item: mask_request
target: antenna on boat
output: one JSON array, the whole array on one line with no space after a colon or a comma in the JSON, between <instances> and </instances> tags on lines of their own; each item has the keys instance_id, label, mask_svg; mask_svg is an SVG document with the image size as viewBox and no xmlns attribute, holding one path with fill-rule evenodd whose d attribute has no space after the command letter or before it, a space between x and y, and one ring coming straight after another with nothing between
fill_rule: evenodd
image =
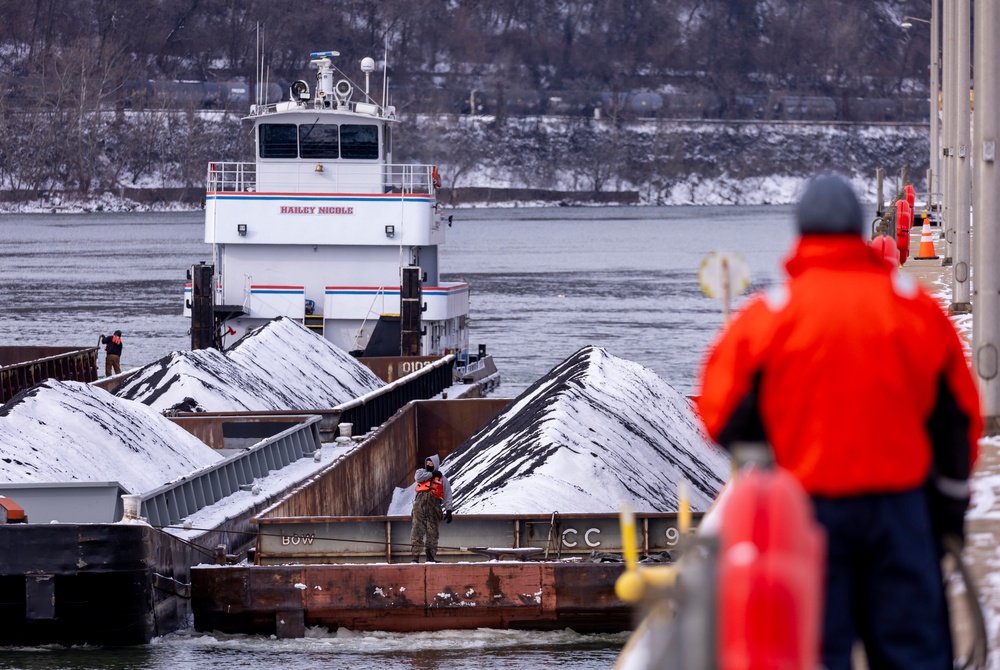
<instances>
[{"instance_id":1,"label":"antenna on boat","mask_svg":"<svg viewBox=\"0 0 1000 670\"><path fill-rule=\"evenodd\" d=\"M382 103L384 109L387 104L387 81L388 59L388 44L389 36L387 31L385 38L383 71L383 94Z\"/></svg>"},{"instance_id":2,"label":"antenna on boat","mask_svg":"<svg viewBox=\"0 0 1000 670\"><path fill-rule=\"evenodd\" d=\"M258 108L266 103L267 96L266 91L267 84L265 74L265 68L263 60L263 34L260 22L256 22L257 35L256 44L257 53L256 72L256 94L255 96Z\"/></svg>"},{"instance_id":3,"label":"antenna on boat","mask_svg":"<svg viewBox=\"0 0 1000 670\"><path fill-rule=\"evenodd\" d=\"M364 57L361 62L361 69L365 76L365 99L370 102L371 98L369 94L370 84L369 80L370 74L375 69L375 63L373 59L369 57Z\"/></svg>"}]
</instances>

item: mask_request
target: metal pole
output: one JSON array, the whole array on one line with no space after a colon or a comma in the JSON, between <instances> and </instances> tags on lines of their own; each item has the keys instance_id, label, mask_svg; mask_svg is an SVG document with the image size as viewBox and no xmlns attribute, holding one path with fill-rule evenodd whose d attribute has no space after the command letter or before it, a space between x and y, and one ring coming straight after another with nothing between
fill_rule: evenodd
<instances>
[{"instance_id":1,"label":"metal pole","mask_svg":"<svg viewBox=\"0 0 1000 670\"><path fill-rule=\"evenodd\" d=\"M955 82L954 63L956 51L954 35L955 19L954 12L956 0L942 0L942 37L943 41L942 56L942 124L943 128L941 153L942 157L942 177L941 181L943 210L942 215L942 231L946 244L946 249L942 259L942 266L952 265L953 246L954 206L953 200L954 188L952 181L955 163L953 150L955 117Z\"/></svg>"},{"instance_id":2,"label":"metal pole","mask_svg":"<svg viewBox=\"0 0 1000 670\"><path fill-rule=\"evenodd\" d=\"M970 126L971 18L971 0L957 0L955 33L957 51L955 60L956 82L956 109L955 132L956 164L954 181L955 193L953 201L955 205L953 259L953 300L950 309L951 313L968 313L972 311L971 300L971 227L970 222L971 188Z\"/></svg>"},{"instance_id":3,"label":"metal pole","mask_svg":"<svg viewBox=\"0 0 1000 670\"><path fill-rule=\"evenodd\" d=\"M932 211L933 194L941 192L941 175L939 102L940 80L940 0L931 0L930 39L930 157L929 168L931 172L928 182L928 198L927 203L928 211Z\"/></svg>"},{"instance_id":4,"label":"metal pole","mask_svg":"<svg viewBox=\"0 0 1000 670\"><path fill-rule=\"evenodd\" d=\"M996 65L1000 60L1000 14L995 0L975 0L975 106L973 154L976 161L974 196L975 226L975 313L973 321L973 366L978 379L987 434L1000 434L1000 380L998 376L998 343L1000 339L1000 268L995 255L1000 246L1000 172L995 158L1000 124L996 112L1000 103L1000 70Z\"/></svg>"}]
</instances>

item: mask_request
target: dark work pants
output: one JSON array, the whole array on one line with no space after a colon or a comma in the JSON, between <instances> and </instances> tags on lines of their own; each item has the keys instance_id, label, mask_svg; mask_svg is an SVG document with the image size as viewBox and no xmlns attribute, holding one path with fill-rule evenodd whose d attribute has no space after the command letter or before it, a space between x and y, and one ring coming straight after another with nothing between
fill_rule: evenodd
<instances>
[{"instance_id":1,"label":"dark work pants","mask_svg":"<svg viewBox=\"0 0 1000 670\"><path fill-rule=\"evenodd\" d=\"M106 377L112 376L112 371L116 374L120 374L121 370L120 365L120 355L114 354L106 354Z\"/></svg>"},{"instance_id":2,"label":"dark work pants","mask_svg":"<svg viewBox=\"0 0 1000 670\"><path fill-rule=\"evenodd\" d=\"M421 550L425 550L427 561L435 561L438 544L440 523L443 517L441 501L428 491L416 493L412 511L411 542L411 550L413 562L418 562Z\"/></svg>"},{"instance_id":3,"label":"dark work pants","mask_svg":"<svg viewBox=\"0 0 1000 670\"><path fill-rule=\"evenodd\" d=\"M938 549L931 530L926 496L922 488L900 493L873 494L844 498L813 498L817 519L827 532L827 567L822 657L827 670L849 670L852 644L858 639L864 643L870 669L950 670L953 664L950 630Z\"/></svg>"}]
</instances>

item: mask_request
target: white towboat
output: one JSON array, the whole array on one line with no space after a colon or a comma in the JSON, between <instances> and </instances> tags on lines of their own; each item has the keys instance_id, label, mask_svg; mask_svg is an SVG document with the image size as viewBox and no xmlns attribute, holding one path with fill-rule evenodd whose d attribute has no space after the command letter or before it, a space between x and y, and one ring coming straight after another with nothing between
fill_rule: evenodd
<instances>
[{"instance_id":1,"label":"white towboat","mask_svg":"<svg viewBox=\"0 0 1000 670\"><path fill-rule=\"evenodd\" d=\"M296 319L345 350L364 356L457 354L459 361L468 361L469 286L463 282L441 282L438 252L449 223L435 197L440 183L435 165L393 163L391 127L396 120L394 108L374 101L367 88L376 63L369 57L360 63L366 81L363 92L332 63L337 51L310 54L317 76L314 92L304 80L291 85L290 101L253 105L247 120L254 122L255 162L210 162L208 170L205 241L213 245L215 338L219 346L278 316ZM191 284L185 288L185 316L192 313Z\"/></svg>"}]
</instances>

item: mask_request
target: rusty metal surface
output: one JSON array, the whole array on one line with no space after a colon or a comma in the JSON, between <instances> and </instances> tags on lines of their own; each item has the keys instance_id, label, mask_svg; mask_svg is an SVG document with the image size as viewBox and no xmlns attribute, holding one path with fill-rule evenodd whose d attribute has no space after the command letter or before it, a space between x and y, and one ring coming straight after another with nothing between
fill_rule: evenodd
<instances>
[{"instance_id":1,"label":"rusty metal surface","mask_svg":"<svg viewBox=\"0 0 1000 670\"><path fill-rule=\"evenodd\" d=\"M417 437L419 446L417 458L422 460L435 453L443 459L509 405L512 399L476 398L444 401L423 401L415 403L417 412L416 423Z\"/></svg>"},{"instance_id":2,"label":"rusty metal surface","mask_svg":"<svg viewBox=\"0 0 1000 670\"><path fill-rule=\"evenodd\" d=\"M376 433L349 453L338 458L303 485L294 490L265 512L266 516L292 517L325 515L336 516L362 516L387 511L394 486L412 468L416 458L415 413L409 405L380 427Z\"/></svg>"},{"instance_id":3,"label":"rusty metal surface","mask_svg":"<svg viewBox=\"0 0 1000 670\"><path fill-rule=\"evenodd\" d=\"M614 596L614 583L623 568L601 564L513 563L373 565L197 567L192 570L192 602L196 630L216 630L228 633L276 634L275 613L301 611L305 626L410 632L488 627L544 630L569 627L588 632L615 632L630 628L630 608Z\"/></svg>"},{"instance_id":4,"label":"rusty metal surface","mask_svg":"<svg viewBox=\"0 0 1000 670\"><path fill-rule=\"evenodd\" d=\"M225 425L230 424L266 424L285 423L290 424L301 423L313 414L283 412L241 413L229 413L225 414L209 413L187 414L183 416L168 417L171 421L214 449L226 449ZM258 437L267 437L271 435L261 435Z\"/></svg>"},{"instance_id":5,"label":"rusty metal surface","mask_svg":"<svg viewBox=\"0 0 1000 670\"><path fill-rule=\"evenodd\" d=\"M390 383L426 366L438 360L438 356L416 356L414 357L362 357L357 360L367 367L383 381Z\"/></svg>"},{"instance_id":6,"label":"rusty metal surface","mask_svg":"<svg viewBox=\"0 0 1000 670\"><path fill-rule=\"evenodd\" d=\"M13 346L0 348L0 403L5 403L18 393L49 378L64 381L94 382L97 378L97 347L66 347Z\"/></svg>"},{"instance_id":7,"label":"rusty metal surface","mask_svg":"<svg viewBox=\"0 0 1000 670\"><path fill-rule=\"evenodd\" d=\"M352 452L340 458L273 506L265 513L265 517L303 517L358 516L383 514L387 511L395 486L410 484L416 464L432 452L444 457L493 417L509 400L470 400L425 400L410 403L379 427Z\"/></svg>"},{"instance_id":8,"label":"rusty metal surface","mask_svg":"<svg viewBox=\"0 0 1000 670\"><path fill-rule=\"evenodd\" d=\"M319 430L324 442L332 441L336 433L336 429L341 417L341 411L334 408L326 409L292 410L278 410L247 412L182 412L170 415L172 419L191 433L214 448L220 448L206 441L207 438L217 442L216 436L211 432L216 429L209 427L199 427L198 423L210 423L216 420L223 424L230 420L242 420L249 417L256 417L252 420L266 421L299 420L303 417L320 416ZM188 428L188 425L180 421L193 419L192 428Z\"/></svg>"}]
</instances>

